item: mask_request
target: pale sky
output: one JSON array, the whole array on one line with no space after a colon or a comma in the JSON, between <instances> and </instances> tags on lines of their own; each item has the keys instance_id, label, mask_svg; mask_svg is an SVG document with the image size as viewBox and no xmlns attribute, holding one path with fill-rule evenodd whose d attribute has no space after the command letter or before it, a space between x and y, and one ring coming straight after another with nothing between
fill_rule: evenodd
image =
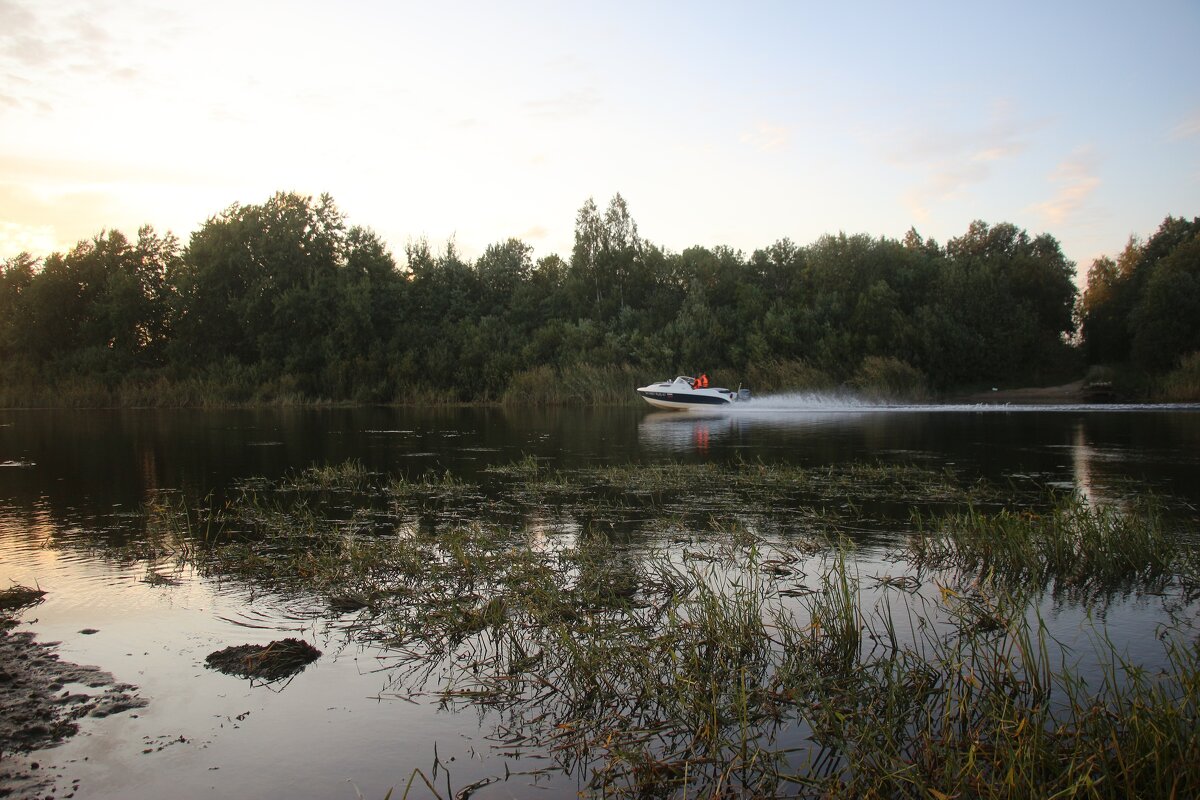
<instances>
[{"instance_id":1,"label":"pale sky","mask_svg":"<svg viewBox=\"0 0 1200 800\"><path fill-rule=\"evenodd\" d=\"M644 237L670 250L723 244L748 252L786 237L802 245L837 231L899 238L911 227L944 243L977 219L1053 234L1083 274L1095 256L1118 253L1130 235L1149 236L1166 215L1200 216L1200 2L873 3L359 2L0 0L0 259L27 250L40 257L111 228L132 236L143 223L184 239L231 203L262 203L276 191L329 192L351 223L375 229L402 261L405 241L425 236L438 247L451 237L469 258L510 237L523 238L540 256L571 253L575 213L590 195L602 208L620 191Z\"/></svg>"}]
</instances>

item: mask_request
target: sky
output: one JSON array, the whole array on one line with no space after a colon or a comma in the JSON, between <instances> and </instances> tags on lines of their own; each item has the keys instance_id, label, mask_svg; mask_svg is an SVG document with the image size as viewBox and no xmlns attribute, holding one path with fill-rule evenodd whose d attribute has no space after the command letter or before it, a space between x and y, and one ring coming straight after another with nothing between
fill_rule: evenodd
<instances>
[{"instance_id":1,"label":"sky","mask_svg":"<svg viewBox=\"0 0 1200 800\"><path fill-rule=\"evenodd\" d=\"M1054 235L1082 275L1095 257L1118 254L1131 235L1149 237L1166 216L1200 216L1200 1L1122 2L619 2L311 2L107 0L0 0L0 260L26 251L41 257L113 228L131 236L146 223L183 240L231 204L261 204L277 191L331 195L350 223L373 229L402 262L405 243L421 237L475 258L489 245L516 236L542 255L570 256L576 213L590 196L602 209L620 192L644 238L670 251L724 245L749 253L787 237L801 246L837 232L901 238L910 228L944 243L978 219Z\"/></svg>"}]
</instances>

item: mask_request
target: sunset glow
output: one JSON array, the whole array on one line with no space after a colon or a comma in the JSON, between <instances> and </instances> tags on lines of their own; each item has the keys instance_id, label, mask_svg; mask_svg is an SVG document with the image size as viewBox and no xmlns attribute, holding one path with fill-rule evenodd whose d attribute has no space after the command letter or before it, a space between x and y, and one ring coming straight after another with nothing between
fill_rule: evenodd
<instances>
[{"instance_id":1,"label":"sunset glow","mask_svg":"<svg viewBox=\"0 0 1200 800\"><path fill-rule=\"evenodd\" d=\"M940 241L962 234L974 218L1055 235L1083 272L1094 256L1118 252L1130 234L1148 235L1167 214L1193 216L1200 205L1199 7L1194 3L980 6L870 3L834 8L813 4L485 4L217 2L194 6L148 0L120 3L3 1L0 13L0 257L62 250L107 228L132 232L145 223L184 238L230 203L258 203L280 190L331 194L353 223L374 228L398 255L409 238L454 239L468 257L507 237L523 238L541 255L570 252L575 212L587 197L625 196L644 236L670 250L724 244L749 252L786 236L802 244L838 230L899 238L911 227Z\"/></svg>"}]
</instances>

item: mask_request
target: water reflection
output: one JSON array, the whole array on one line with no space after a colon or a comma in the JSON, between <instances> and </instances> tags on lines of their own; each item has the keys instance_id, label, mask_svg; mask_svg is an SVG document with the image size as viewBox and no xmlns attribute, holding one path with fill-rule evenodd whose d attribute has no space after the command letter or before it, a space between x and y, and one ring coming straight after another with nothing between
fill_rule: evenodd
<instances>
[{"instance_id":1,"label":"water reflection","mask_svg":"<svg viewBox=\"0 0 1200 800\"><path fill-rule=\"evenodd\" d=\"M1192 500L1200 491L1193 479L1200 461L1200 415L1193 411L1052 409L886 408L832 403L809 408L764 403L722 414L652 413L628 409L520 411L457 409L430 412L401 409L288 410L280 412L23 414L0 435L0 582L15 580L51 589L50 599L38 612L46 636L63 640L79 661L123 668L122 677L139 681L154 700L153 712L91 741L117 742L101 761L83 739L63 749L72 759L92 755L91 796L123 796L135 783L141 796L176 793L197 794L209 788L214 764L227 786L239 785L250 794L330 795L329 763L380 797L439 741L443 756L459 742L456 781L508 770L476 755L471 724L424 706L391 707L362 699L380 691L365 652L346 642L341 662L322 641L327 657L297 679L296 690L265 699L240 693L199 667L206 653L234 642L275 640L284 631L337 639L363 624L352 615L331 620L324 600L265 595L244 584L206 580L191 571L104 555L146 535L133 511L165 490L197 501L247 480L355 458L377 474L452 475L468 482L529 455L552 468L629 463L754 460L824 466L867 461L914 462L961 476L1075 486L1092 502L1110 502L1146 488ZM618 600L639 579L642 555L627 545L645 545L647 528L639 498L616 486L609 504L561 501L536 508L513 508L478 494L380 511L367 502L358 518L347 500L331 492L332 517L377 523L376 536L414 534L432 541L470 519L497 520L524 534L528 550L540 557L572 550L595 552L596 559L571 574L573 585L602 600ZM680 532L668 551L671 559L696 561L712 538L710 495L662 503ZM1155 609L1132 605L1104 618L1132 652L1149 652L1154 645ZM176 756L173 771L140 757L142 738L183 732L212 749ZM289 770L267 769L237 732L230 718L273 744L272 755L326 753ZM1058 604L1043 609L1055 636L1064 641L1080 629L1080 614ZM838 514L841 501L855 501L858 513L891 520L897 514L865 510L860 483L827 503ZM742 528L785 538L792 533L747 514ZM885 572L891 561L860 565L864 576ZM84 625L102 630L98 637L74 634ZM567 708L562 720L584 715ZM293 773L298 784L280 789Z\"/></svg>"},{"instance_id":2,"label":"water reflection","mask_svg":"<svg viewBox=\"0 0 1200 800\"><path fill-rule=\"evenodd\" d=\"M738 420L735 416L700 412L688 413L661 411L649 414L640 421L638 427L638 438L641 445L650 450L672 453L695 453L707 455L713 443L728 439L736 439L739 429Z\"/></svg>"},{"instance_id":3,"label":"water reflection","mask_svg":"<svg viewBox=\"0 0 1200 800\"><path fill-rule=\"evenodd\" d=\"M1025 485L1077 489L1090 501L1111 503L1144 490L1192 502L1200 498L1200 488L1188 476L1200 462L1200 412L1193 408L1165 410L1155 407L1081 407L932 406L890 407L832 402L792 406L782 402L756 404L709 412L653 412L643 417L637 425L638 446L649 455L671 458L758 458L817 466L860 460L913 463L951 470L960 475Z\"/></svg>"},{"instance_id":4,"label":"water reflection","mask_svg":"<svg viewBox=\"0 0 1200 800\"><path fill-rule=\"evenodd\" d=\"M1085 427L1081 419L1075 424L1072 452L1072 459L1074 476L1073 487L1092 507L1096 506L1100 498L1093 476L1092 468L1093 452L1087 441Z\"/></svg>"}]
</instances>

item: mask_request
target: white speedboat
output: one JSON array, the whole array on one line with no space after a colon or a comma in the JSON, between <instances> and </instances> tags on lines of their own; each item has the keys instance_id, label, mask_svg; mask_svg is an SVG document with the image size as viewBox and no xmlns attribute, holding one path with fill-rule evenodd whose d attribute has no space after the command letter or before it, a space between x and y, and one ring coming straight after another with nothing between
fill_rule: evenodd
<instances>
[{"instance_id":1,"label":"white speedboat","mask_svg":"<svg viewBox=\"0 0 1200 800\"><path fill-rule=\"evenodd\" d=\"M693 378L681 376L673 380L648 385L637 389L637 393L648 403L654 407L669 410L705 409L722 406L750 399L750 390L740 388L737 392L724 388L695 388Z\"/></svg>"}]
</instances>

